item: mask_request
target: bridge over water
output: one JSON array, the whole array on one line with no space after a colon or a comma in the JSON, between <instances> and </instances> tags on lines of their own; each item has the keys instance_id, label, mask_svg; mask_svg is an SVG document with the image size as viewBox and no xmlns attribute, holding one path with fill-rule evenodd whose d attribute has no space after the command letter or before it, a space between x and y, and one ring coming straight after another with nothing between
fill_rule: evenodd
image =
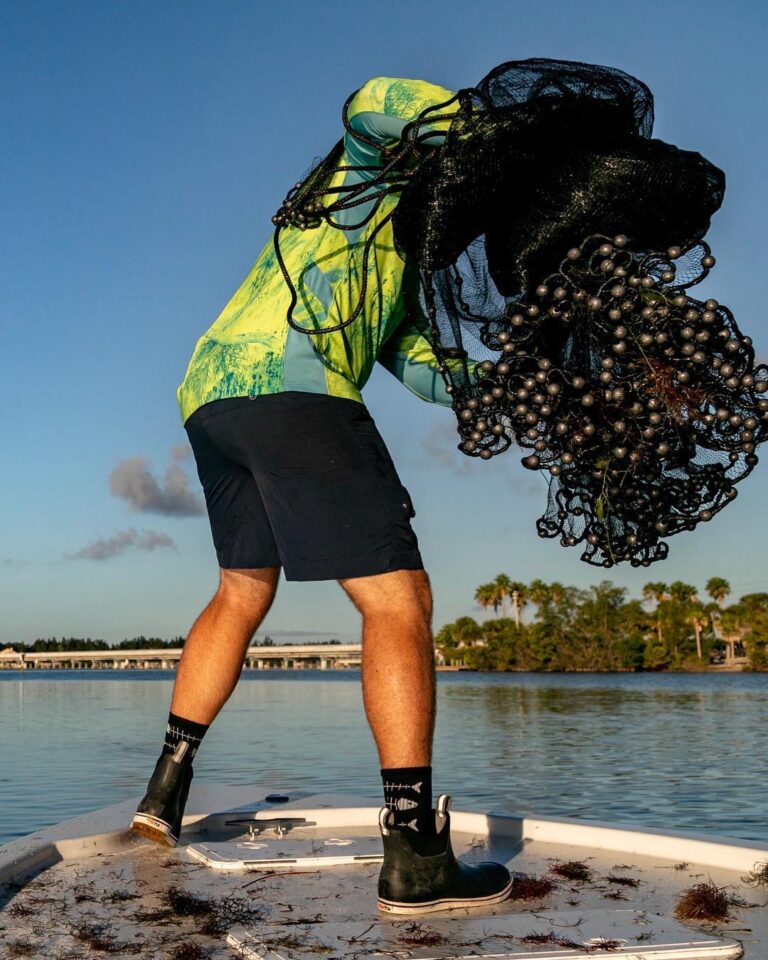
<instances>
[{"instance_id":1,"label":"bridge over water","mask_svg":"<svg viewBox=\"0 0 768 960\"><path fill-rule=\"evenodd\" d=\"M0 653L0 669L35 670L46 669L175 669L182 652L181 648L174 649L138 650L115 649L92 651ZM357 644L330 644L326 645L253 646L248 649L244 665L245 669L330 669L360 667L362 647Z\"/></svg>"}]
</instances>

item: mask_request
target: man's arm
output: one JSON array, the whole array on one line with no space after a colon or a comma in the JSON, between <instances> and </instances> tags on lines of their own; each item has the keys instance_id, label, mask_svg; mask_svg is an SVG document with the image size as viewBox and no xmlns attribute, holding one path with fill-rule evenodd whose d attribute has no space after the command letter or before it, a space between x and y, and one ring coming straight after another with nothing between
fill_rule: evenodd
<instances>
[{"instance_id":1,"label":"man's arm","mask_svg":"<svg viewBox=\"0 0 768 960\"><path fill-rule=\"evenodd\" d=\"M418 396L426 401L451 407L453 401L451 395L446 392L442 376L438 371L438 362L428 340L412 322L403 321L384 344L377 360L410 390ZM459 370L463 362L459 359L447 359L445 365L450 369L453 365ZM466 361L471 378L474 367L479 361L470 358Z\"/></svg>"},{"instance_id":2,"label":"man's arm","mask_svg":"<svg viewBox=\"0 0 768 960\"><path fill-rule=\"evenodd\" d=\"M345 188L365 183L374 178L384 164L383 150L397 145L406 125L427 108L441 104L453 97L454 93L446 88L420 80L384 77L375 77L370 79L355 92L347 107L347 122L350 128L344 132L344 163L359 168L346 171L338 185ZM380 185L357 197L368 196L368 201L339 211L333 216L336 222L348 228L366 221L381 190ZM422 124L419 131L421 141L431 147L439 146L450 123L451 116L458 108L458 100L448 107L435 112L439 114L450 114L445 119ZM363 140L354 134L360 134L372 142Z\"/></svg>"},{"instance_id":3,"label":"man's arm","mask_svg":"<svg viewBox=\"0 0 768 960\"><path fill-rule=\"evenodd\" d=\"M345 133L345 148L351 164L378 164L382 162L380 148L397 144L406 125L426 109L444 103L455 96L454 92L444 87L420 80L385 77L374 77L366 82L355 94L348 107L347 118L352 130ZM437 369L438 363L430 344L415 324L402 322L381 349L378 361L414 393L426 401L451 406L452 398L445 390L443 379ZM430 146L439 146L459 105L455 99L450 105L434 113L445 118L420 125L419 134L422 142ZM358 132L376 142L375 146L355 138L354 132ZM448 364L460 364L460 360L450 360Z\"/></svg>"},{"instance_id":4,"label":"man's arm","mask_svg":"<svg viewBox=\"0 0 768 960\"><path fill-rule=\"evenodd\" d=\"M353 132L347 131L345 135L345 148L352 164L369 164L382 162L379 149L354 137L355 131L375 141L379 146L392 146L399 140L406 124L413 120L425 109L445 102L454 96L454 92L444 87L421 80L385 77L374 77L366 82L355 94L348 107L348 121ZM430 135L421 141L429 146L436 146L440 144L450 123L450 117L421 125L420 136L430 130ZM455 101L443 110L435 111L435 115L452 114L458 110L459 102Z\"/></svg>"}]
</instances>

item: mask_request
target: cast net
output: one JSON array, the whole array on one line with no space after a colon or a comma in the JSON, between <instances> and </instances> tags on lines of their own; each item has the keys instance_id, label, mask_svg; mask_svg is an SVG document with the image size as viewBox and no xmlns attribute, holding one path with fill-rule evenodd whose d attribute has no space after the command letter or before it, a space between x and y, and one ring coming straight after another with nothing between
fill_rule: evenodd
<instances>
[{"instance_id":1,"label":"cast net","mask_svg":"<svg viewBox=\"0 0 768 960\"><path fill-rule=\"evenodd\" d=\"M410 294L409 315L431 343L454 408L462 453L487 460L515 445L524 449L524 465L549 476L548 502L536 526L542 537L557 537L564 546L582 545L582 560L607 567L622 561L645 566L668 555L664 538L708 521L736 496L736 486L757 464L756 447L768 435L768 367L756 363L752 341L741 333L729 309L714 299L696 300L689 289L705 277L715 262L704 236L724 197L725 174L699 154L651 138L654 97L641 81L610 67L543 59L501 63L475 87L460 90L452 100L424 112L367 186L401 194L391 218L397 250L418 272L420 283ZM336 210L360 202L353 190L331 202L322 191L333 162L333 153L297 188L292 205L276 222L312 226ZM439 149L420 150L418 128L458 98L458 106ZM417 166L407 160L416 151Z\"/></svg>"}]
</instances>

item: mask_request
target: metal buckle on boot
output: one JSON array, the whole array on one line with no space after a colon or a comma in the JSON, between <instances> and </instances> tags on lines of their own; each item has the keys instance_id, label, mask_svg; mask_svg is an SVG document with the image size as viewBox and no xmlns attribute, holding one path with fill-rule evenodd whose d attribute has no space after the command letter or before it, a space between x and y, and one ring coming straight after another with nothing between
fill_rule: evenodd
<instances>
[{"instance_id":1,"label":"metal buckle on boot","mask_svg":"<svg viewBox=\"0 0 768 960\"><path fill-rule=\"evenodd\" d=\"M436 812L437 816L443 819L447 817L449 811L452 804L452 799L450 795L445 794L441 794L438 798L436 806Z\"/></svg>"},{"instance_id":2,"label":"metal buckle on boot","mask_svg":"<svg viewBox=\"0 0 768 960\"><path fill-rule=\"evenodd\" d=\"M391 832L389 828L392 824L391 822L392 818L392 812L388 807L384 806L380 810L378 819L380 830L383 836L389 836Z\"/></svg>"}]
</instances>

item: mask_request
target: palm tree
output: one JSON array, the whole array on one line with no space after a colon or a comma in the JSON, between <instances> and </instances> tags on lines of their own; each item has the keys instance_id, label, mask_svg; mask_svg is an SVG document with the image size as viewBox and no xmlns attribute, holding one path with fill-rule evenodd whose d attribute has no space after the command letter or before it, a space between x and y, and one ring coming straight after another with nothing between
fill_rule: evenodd
<instances>
[{"instance_id":1,"label":"palm tree","mask_svg":"<svg viewBox=\"0 0 768 960\"><path fill-rule=\"evenodd\" d=\"M659 643L663 644L663 637L660 612L662 602L668 599L669 591L667 584L660 582L653 582L646 584L643 588L643 597L648 603L655 602L656 608L657 630Z\"/></svg>"},{"instance_id":2,"label":"palm tree","mask_svg":"<svg viewBox=\"0 0 768 960\"><path fill-rule=\"evenodd\" d=\"M506 574L499 574L492 583L497 592L498 602L501 605L503 618L507 618L507 601L511 595L512 582Z\"/></svg>"},{"instance_id":3,"label":"palm tree","mask_svg":"<svg viewBox=\"0 0 768 960\"><path fill-rule=\"evenodd\" d=\"M644 599L648 602L655 601L657 604L668 598L669 589L668 584L661 582L652 582L647 584L643 588L643 593Z\"/></svg>"},{"instance_id":4,"label":"palm tree","mask_svg":"<svg viewBox=\"0 0 768 960\"><path fill-rule=\"evenodd\" d=\"M678 603L684 604L689 602L695 597L697 592L695 586L680 581L676 581L669 585L669 595L672 600Z\"/></svg>"},{"instance_id":5,"label":"palm tree","mask_svg":"<svg viewBox=\"0 0 768 960\"><path fill-rule=\"evenodd\" d=\"M710 597L721 607L723 602L731 592L731 587L729 582L723 578L719 577L711 577L706 584L706 590Z\"/></svg>"},{"instance_id":6,"label":"palm tree","mask_svg":"<svg viewBox=\"0 0 768 960\"><path fill-rule=\"evenodd\" d=\"M720 629L720 612L722 609L724 600L730 595L731 591L730 583L725 579L721 577L712 577L707 581L705 589L709 595L717 605L717 609L712 611L711 618L713 629L716 635L724 640L726 647L726 661L733 659L732 652L736 647L730 636L725 636Z\"/></svg>"},{"instance_id":7,"label":"palm tree","mask_svg":"<svg viewBox=\"0 0 768 960\"><path fill-rule=\"evenodd\" d=\"M498 592L496 586L492 583L480 585L476 590L474 596L475 602L484 609L493 606L494 612L498 612Z\"/></svg>"},{"instance_id":8,"label":"palm tree","mask_svg":"<svg viewBox=\"0 0 768 960\"><path fill-rule=\"evenodd\" d=\"M578 601L578 591L570 587L566 587L559 582L546 583L538 579L531 582L527 591L531 601L538 607L538 615L540 619L557 616L568 620L573 611L573 605Z\"/></svg>"},{"instance_id":9,"label":"palm tree","mask_svg":"<svg viewBox=\"0 0 768 960\"><path fill-rule=\"evenodd\" d=\"M681 628L685 624L690 624L690 613L696 593L696 587L681 581L673 581L668 588L668 594L666 598L665 611L667 623L673 642L673 652L676 659L679 655L679 644L684 638Z\"/></svg>"},{"instance_id":10,"label":"palm tree","mask_svg":"<svg viewBox=\"0 0 768 960\"><path fill-rule=\"evenodd\" d=\"M514 590L524 589L524 585L515 583L505 574L499 574L492 582L479 586L476 590L474 599L483 608L492 607L497 615L500 607L504 618L508 617L508 600L512 598ZM516 623L519 618L516 614Z\"/></svg>"},{"instance_id":11,"label":"palm tree","mask_svg":"<svg viewBox=\"0 0 768 960\"><path fill-rule=\"evenodd\" d=\"M521 613L528 603L528 589L525 583L512 581L508 589L508 594L512 602L512 606L513 614L516 626L520 626Z\"/></svg>"},{"instance_id":12,"label":"palm tree","mask_svg":"<svg viewBox=\"0 0 768 960\"><path fill-rule=\"evenodd\" d=\"M693 626L695 636L698 660L702 660L701 634L702 627L706 625L707 619L705 610L697 595L697 591L694 586L677 580L671 584L669 588L670 599L683 611L685 622Z\"/></svg>"},{"instance_id":13,"label":"palm tree","mask_svg":"<svg viewBox=\"0 0 768 960\"><path fill-rule=\"evenodd\" d=\"M696 598L696 604L691 609L688 616L688 620L694 628L698 659L702 661L701 631L703 627L707 625L708 619L704 609Z\"/></svg>"},{"instance_id":14,"label":"palm tree","mask_svg":"<svg viewBox=\"0 0 768 960\"><path fill-rule=\"evenodd\" d=\"M529 590L529 595L531 600L537 607L542 608L550 602L551 597L550 586L539 578L530 583Z\"/></svg>"}]
</instances>

